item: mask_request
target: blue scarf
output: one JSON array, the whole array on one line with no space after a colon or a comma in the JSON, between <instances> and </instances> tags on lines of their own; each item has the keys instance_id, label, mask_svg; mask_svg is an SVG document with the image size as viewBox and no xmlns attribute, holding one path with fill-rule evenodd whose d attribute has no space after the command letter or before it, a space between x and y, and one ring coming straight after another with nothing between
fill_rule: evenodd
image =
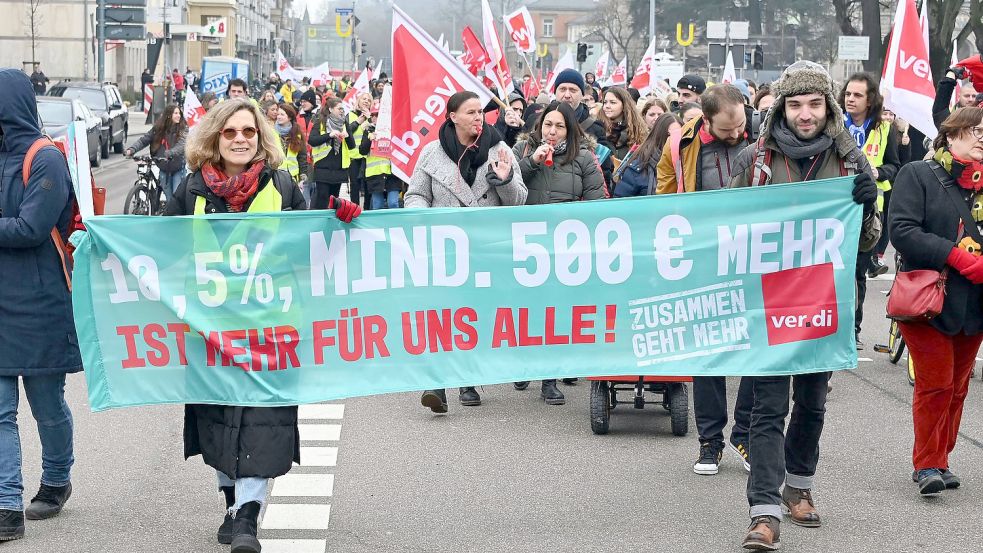
<instances>
[{"instance_id":1,"label":"blue scarf","mask_svg":"<svg viewBox=\"0 0 983 553\"><path fill-rule=\"evenodd\" d=\"M873 118L867 118L862 125L858 126L854 124L852 118L849 114L845 113L845 122L847 129L855 139L858 147L862 149L866 143L868 131Z\"/></svg>"}]
</instances>

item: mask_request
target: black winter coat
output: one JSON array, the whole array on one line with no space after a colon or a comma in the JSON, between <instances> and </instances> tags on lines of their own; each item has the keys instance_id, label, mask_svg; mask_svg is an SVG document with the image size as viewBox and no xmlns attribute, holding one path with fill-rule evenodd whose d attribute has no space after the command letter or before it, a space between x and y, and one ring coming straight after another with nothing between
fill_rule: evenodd
<instances>
[{"instance_id":1,"label":"black winter coat","mask_svg":"<svg viewBox=\"0 0 983 553\"><path fill-rule=\"evenodd\" d=\"M273 478L288 473L294 461L300 463L300 441L298 425L298 410L297 406L264 408L190 404L185 406L184 429L184 451L186 459L200 454L206 464L232 478L252 477ZM224 200L214 195L206 186L199 170L192 174L178 189L173 200L167 204L166 215L192 215L198 195L206 198L205 213L228 213L228 206ZM305 210L306 203L300 190L287 173L266 168L260 175L260 188L275 185L283 197L282 210Z\"/></svg>"},{"instance_id":2,"label":"black winter coat","mask_svg":"<svg viewBox=\"0 0 983 553\"><path fill-rule=\"evenodd\" d=\"M957 234L960 217L955 205L933 172L929 161L914 161L904 166L893 183L888 221L892 243L903 258L901 271L923 269L942 271L946 266L948 256L957 241ZM973 284L954 269L950 268L948 275L947 292L941 314L929 321L934 328L946 335L983 333L983 312L981 286ZM950 186L956 187L963 197L966 193L953 182Z\"/></svg>"}]
</instances>

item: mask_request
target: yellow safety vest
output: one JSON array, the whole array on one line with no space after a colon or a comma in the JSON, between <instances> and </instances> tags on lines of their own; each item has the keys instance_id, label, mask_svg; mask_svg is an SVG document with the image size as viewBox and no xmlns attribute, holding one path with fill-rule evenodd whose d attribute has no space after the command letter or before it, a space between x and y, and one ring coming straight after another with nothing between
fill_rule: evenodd
<instances>
[{"instance_id":1,"label":"yellow safety vest","mask_svg":"<svg viewBox=\"0 0 983 553\"><path fill-rule=\"evenodd\" d=\"M330 141L317 146L313 146L311 151L312 159L315 164L326 157L330 150ZM322 135L326 134L325 124L321 123L319 129Z\"/></svg>"},{"instance_id":2,"label":"yellow safety vest","mask_svg":"<svg viewBox=\"0 0 983 553\"><path fill-rule=\"evenodd\" d=\"M889 122L885 121L869 133L863 149L863 153L873 168L879 168L883 163L891 126ZM879 210L883 210L883 193L891 189L891 183L887 180L876 181L879 192L877 203Z\"/></svg>"},{"instance_id":3,"label":"yellow safety vest","mask_svg":"<svg viewBox=\"0 0 983 553\"><path fill-rule=\"evenodd\" d=\"M300 179L300 166L298 160L298 151L287 147L287 143L284 142L282 135L280 138L281 147L285 153L285 158L279 169L285 170L289 173L295 182Z\"/></svg>"},{"instance_id":4,"label":"yellow safety vest","mask_svg":"<svg viewBox=\"0 0 983 553\"><path fill-rule=\"evenodd\" d=\"M348 158L347 160L343 158L343 167L349 167L351 159L361 159L365 157L359 150L364 133L364 124L358 126L354 132L353 137L355 144L355 148L350 150L346 143L345 148ZM350 123L357 121L357 117L353 111L349 113L347 118Z\"/></svg>"},{"instance_id":5,"label":"yellow safety vest","mask_svg":"<svg viewBox=\"0 0 983 553\"><path fill-rule=\"evenodd\" d=\"M379 157L369 154L366 158L365 177L368 178L380 175L391 175L391 163L390 159L383 157Z\"/></svg>"},{"instance_id":6,"label":"yellow safety vest","mask_svg":"<svg viewBox=\"0 0 983 553\"><path fill-rule=\"evenodd\" d=\"M256 213L279 212L282 208L282 196L277 189L272 176L270 180L256 195L246 212L249 213ZM193 215L205 215L206 198L197 195Z\"/></svg>"}]
</instances>

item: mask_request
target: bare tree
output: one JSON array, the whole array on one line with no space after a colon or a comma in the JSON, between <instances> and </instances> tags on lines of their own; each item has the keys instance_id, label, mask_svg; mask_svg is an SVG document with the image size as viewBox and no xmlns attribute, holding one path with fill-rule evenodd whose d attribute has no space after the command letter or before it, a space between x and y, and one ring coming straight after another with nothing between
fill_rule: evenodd
<instances>
[{"instance_id":1,"label":"bare tree","mask_svg":"<svg viewBox=\"0 0 983 553\"><path fill-rule=\"evenodd\" d=\"M631 74L633 63L631 56L631 49L636 37L640 37L644 40L647 36L637 32L632 14L631 0L603 0L597 12L597 24L589 29L588 34L595 33L602 37L613 57L619 51L628 58L629 75Z\"/></svg>"},{"instance_id":2,"label":"bare tree","mask_svg":"<svg viewBox=\"0 0 983 553\"><path fill-rule=\"evenodd\" d=\"M29 36L31 40L31 60L32 66L37 63L36 51L38 39L43 21L43 16L40 11L41 6L45 0L27 0L27 20Z\"/></svg>"}]
</instances>

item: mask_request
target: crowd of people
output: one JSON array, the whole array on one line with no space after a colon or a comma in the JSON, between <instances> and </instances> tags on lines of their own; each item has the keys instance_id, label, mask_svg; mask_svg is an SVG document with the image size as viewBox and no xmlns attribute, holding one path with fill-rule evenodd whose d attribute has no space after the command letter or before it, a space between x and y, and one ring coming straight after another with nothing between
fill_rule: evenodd
<instances>
[{"instance_id":1,"label":"crowd of people","mask_svg":"<svg viewBox=\"0 0 983 553\"><path fill-rule=\"evenodd\" d=\"M151 130L126 149L129 156L147 147L160 165L168 215L331 209L346 223L366 209L515 206L682 193L848 177L862 214L856 273L856 349L860 349L867 280L891 270L884 254L892 242L902 261L895 271L932 270L948 272L948 294L939 317L901 323L901 330L918 370L913 403L913 479L921 495L934 495L961 485L949 464L976 355L983 337L983 257L979 256L983 215L983 110L965 67L952 67L940 82L933 113L940 131L933 143L884 107L876 76L858 72L837 86L821 65L802 60L789 66L774 83L709 84L695 73L679 78L672 93L643 95L626 87L601 88L594 77L569 69L557 74L551 90L484 104L473 91L451 95L438 137L423 148L409 183L394 175L388 159L372 151L384 75L346 106L347 80L326 87L281 80L275 75L257 88L233 78L223 101L205 94L200 100L208 113L190 135L177 96ZM781 520L812 529L823 524L813 494L831 372L740 378L730 436L723 436L729 419L725 378L694 377L693 402L699 441L695 474L716 475L724 452L730 448L749 472L747 491L750 524L741 543L749 550L776 550L780 545ZM48 286L4 295L0 302L5 318L20 309L36 322L0 336L0 349L21 366L0 368L0 452L18 449L16 418L18 378L22 377L39 424L45 461L40 490L25 512L29 519L56 516L71 495L71 416L64 401L64 374L82 370L76 340L51 345L52 327L74 337L73 325L36 319L36 301L68 305L68 291ZM235 552L259 552L255 523L266 494L267 480L286 473L297 458L297 407L258 408L188 405L185 420L185 451L214 467L227 510L216 537ZM6 185L5 211L19 204L18 224L0 224L0 264L14 263L13 254L35 256L40 272L58 273L45 228L66 228L71 186L66 168L44 155L27 187ZM0 159L20 161L29 144L39 136L32 84L23 73L1 70L0 122L6 135ZM0 456L0 540L22 538L25 524L18 454ZM420 402L435 413L448 413L446 390L424 391ZM550 406L566 402L557 380L543 380L539 397ZM479 406L482 400L475 386L457 390L462 406ZM952 110L947 102L960 82L961 91Z\"/></svg>"}]
</instances>

